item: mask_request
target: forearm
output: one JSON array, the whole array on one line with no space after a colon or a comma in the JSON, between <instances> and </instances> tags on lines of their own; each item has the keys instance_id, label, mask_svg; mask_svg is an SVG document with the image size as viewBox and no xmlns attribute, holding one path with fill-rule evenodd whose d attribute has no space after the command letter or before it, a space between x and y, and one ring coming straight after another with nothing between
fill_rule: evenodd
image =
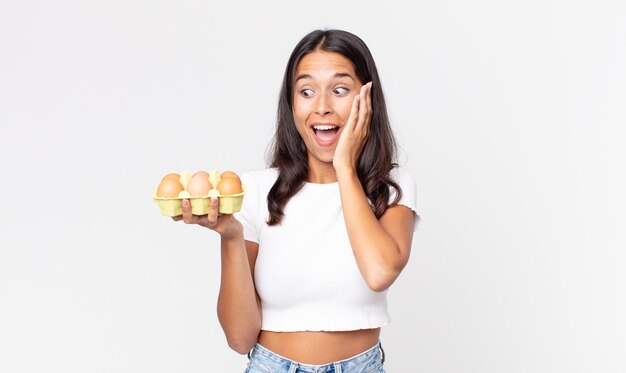
<instances>
[{"instance_id":1,"label":"forearm","mask_svg":"<svg viewBox=\"0 0 626 373\"><path fill-rule=\"evenodd\" d=\"M393 238L384 228L373 212L355 170L337 171L337 174L344 218L349 239L357 264L369 287L376 291L382 291L389 287L397 277L404 266L405 262L403 256L397 243Z\"/></svg>"},{"instance_id":2,"label":"forearm","mask_svg":"<svg viewBox=\"0 0 626 373\"><path fill-rule=\"evenodd\" d=\"M224 331L230 347L234 350L243 354L249 352L257 340L261 325L261 315L244 241L242 236L239 240L230 240L222 239L221 248L221 284L217 304L219 321Z\"/></svg>"}]
</instances>

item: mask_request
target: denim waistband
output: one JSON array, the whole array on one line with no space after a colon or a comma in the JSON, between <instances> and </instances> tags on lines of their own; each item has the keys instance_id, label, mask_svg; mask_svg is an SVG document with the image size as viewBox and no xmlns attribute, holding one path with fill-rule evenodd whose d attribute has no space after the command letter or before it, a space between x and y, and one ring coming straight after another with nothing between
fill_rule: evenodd
<instances>
[{"instance_id":1,"label":"denim waistband","mask_svg":"<svg viewBox=\"0 0 626 373\"><path fill-rule=\"evenodd\" d=\"M356 368L366 367L370 366L375 367L381 365L385 359L384 351L380 340L378 343L367 350L352 357L335 362L319 365L305 364L294 361L277 354L257 343L249 353L248 356L251 363L257 365L257 368L268 370L270 372L280 372L297 373L301 372L314 373L344 373L353 371Z\"/></svg>"}]
</instances>

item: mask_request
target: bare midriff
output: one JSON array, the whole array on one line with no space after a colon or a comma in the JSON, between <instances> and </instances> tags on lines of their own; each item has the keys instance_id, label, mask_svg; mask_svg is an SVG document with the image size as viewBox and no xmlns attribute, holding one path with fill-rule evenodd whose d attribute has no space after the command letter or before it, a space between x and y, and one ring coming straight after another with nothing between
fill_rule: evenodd
<instances>
[{"instance_id":1,"label":"bare midriff","mask_svg":"<svg viewBox=\"0 0 626 373\"><path fill-rule=\"evenodd\" d=\"M306 364L319 365L343 360L356 355L372 347L380 340L380 328L349 331L331 332L276 332L261 330L258 341L261 345L277 354L294 361Z\"/></svg>"}]
</instances>

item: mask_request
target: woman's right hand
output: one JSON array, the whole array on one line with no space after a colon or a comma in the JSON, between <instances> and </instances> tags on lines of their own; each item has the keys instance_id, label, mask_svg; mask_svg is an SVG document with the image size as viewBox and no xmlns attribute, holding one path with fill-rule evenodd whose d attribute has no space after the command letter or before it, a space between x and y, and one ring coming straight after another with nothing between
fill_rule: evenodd
<instances>
[{"instance_id":1,"label":"woman's right hand","mask_svg":"<svg viewBox=\"0 0 626 373\"><path fill-rule=\"evenodd\" d=\"M174 216L171 218L175 221L183 221L187 224L196 224L210 229L215 231L221 235L223 239L228 239L240 237L243 241L243 228L240 222L231 214L220 214L218 211L218 197L211 197L208 214L204 215L193 215L191 211L191 206L188 199L182 199L182 215Z\"/></svg>"}]
</instances>

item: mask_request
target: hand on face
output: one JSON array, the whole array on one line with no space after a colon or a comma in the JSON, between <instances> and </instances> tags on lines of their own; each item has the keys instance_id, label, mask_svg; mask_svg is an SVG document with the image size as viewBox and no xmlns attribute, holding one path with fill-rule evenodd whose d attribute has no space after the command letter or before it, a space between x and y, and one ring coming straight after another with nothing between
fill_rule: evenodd
<instances>
[{"instance_id":1,"label":"hand on face","mask_svg":"<svg viewBox=\"0 0 626 373\"><path fill-rule=\"evenodd\" d=\"M341 169L351 169L356 170L359 158L370 132L370 125L372 113L371 94L371 89L372 81L361 87L359 94L355 96L348 120L342 130L333 158L333 166L338 173Z\"/></svg>"}]
</instances>

